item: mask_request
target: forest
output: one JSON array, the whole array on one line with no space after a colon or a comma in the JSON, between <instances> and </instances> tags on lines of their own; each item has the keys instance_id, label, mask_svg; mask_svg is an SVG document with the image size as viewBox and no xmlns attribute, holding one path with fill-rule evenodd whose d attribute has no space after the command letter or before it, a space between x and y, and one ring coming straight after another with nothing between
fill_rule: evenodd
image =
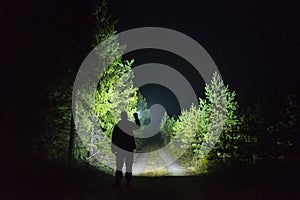
<instances>
[{"instance_id":1,"label":"forest","mask_svg":"<svg viewBox=\"0 0 300 200\"><path fill-rule=\"evenodd\" d=\"M4 180L9 192L19 188L20 192L16 198L33 199L37 198L52 199L64 198L69 199L98 199L103 194L108 195L101 185L113 180L115 159L110 147L113 127L120 119L119 114L125 110L133 122L133 113L138 112L142 127L136 135L142 134L151 121L151 106L147 97L134 83L135 58L119 57L127 47L120 44L117 37L118 21L110 12L110 1L92 1L88 3L79 1L49 4L49 16L42 18L46 23L40 22L32 23L17 40L18 46L25 49L20 58L13 61L19 66L31 62L31 69L17 68L18 73L11 73L14 77L2 77L4 81L13 79L18 81L4 91L8 97L6 104L3 108L2 131L5 135L1 144L1 163L3 163ZM140 197L143 192L149 192L149 197L159 199L168 188L184 187L172 185L172 177L183 177L183 181L193 182L192 176L200 179L199 184L209 189L202 195L210 199L239 199L246 194L237 192L237 197L234 193L239 184L245 185L249 199L253 199L266 191L267 195L273 194L275 188L280 188L273 196L291 198L298 193L294 189L299 185L293 183L300 179L298 174L300 147L299 98L296 93L285 94L275 98L265 95L258 96L240 103L240 99L247 99L247 94L240 98L241 91L232 89L230 79L225 79L220 72L215 71L210 78L210 82L203 84L203 80L199 80L198 90L203 92L198 98L198 105L192 104L189 109L182 109L177 115L167 111L163 114L157 135L150 138L136 138L136 153L150 153L142 172L136 174L136 182L142 185L139 191L130 191L127 195L138 195L134 199ZM94 47L100 60L109 66L102 71L93 72L99 81L96 86L96 90L92 90L88 81L81 87L73 89L79 68L85 57ZM158 165L164 157L171 158L185 173L178 174L169 167ZM182 191L178 198L173 190L168 193L171 197L182 199L198 198L196 184L189 186L192 192L187 198ZM151 179L158 184L157 188L163 188L158 193L159 197L152 191L142 190ZM256 178L263 181L261 185L272 182L266 189L262 186L254 187ZM110 39L105 50L97 50L97 45ZM213 196L208 191L218 191L218 186L223 196ZM281 189L281 182L290 182ZM166 147L165 153L158 150ZM110 57L118 58L109 62ZM36 30L44 34L36 34ZM78 187L84 191L79 193ZM43 13L42 9L36 15ZM218 183L215 189L214 181ZM165 185L160 183L167 180ZM210 181L200 182L207 179ZM98 188L101 194L97 193Z\"/></svg>"}]
</instances>

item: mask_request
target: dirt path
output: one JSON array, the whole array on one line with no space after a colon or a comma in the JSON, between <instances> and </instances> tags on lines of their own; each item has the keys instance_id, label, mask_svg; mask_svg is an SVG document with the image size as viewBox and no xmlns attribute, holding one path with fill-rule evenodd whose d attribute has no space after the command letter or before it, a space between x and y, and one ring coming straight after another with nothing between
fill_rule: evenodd
<instances>
[{"instance_id":1,"label":"dirt path","mask_svg":"<svg viewBox=\"0 0 300 200\"><path fill-rule=\"evenodd\" d=\"M183 176L187 174L187 170L177 162L172 159L164 150L160 149L155 152L147 153L141 153L135 154L134 158L133 169L133 175L137 176L141 175L145 175L146 172L150 177L152 172L154 174L159 171L160 175L166 175ZM145 152L149 152L146 150L142 151ZM149 173L150 170L150 175Z\"/></svg>"},{"instance_id":2,"label":"dirt path","mask_svg":"<svg viewBox=\"0 0 300 200\"><path fill-rule=\"evenodd\" d=\"M177 162L172 159L164 150L160 149L158 150L158 154L160 158L164 163L166 167L170 174L177 176L182 176L186 175L187 170Z\"/></svg>"},{"instance_id":3,"label":"dirt path","mask_svg":"<svg viewBox=\"0 0 300 200\"><path fill-rule=\"evenodd\" d=\"M144 172L145 167L148 162L148 153L140 153L138 154L134 154L133 172L133 175L137 176Z\"/></svg>"}]
</instances>

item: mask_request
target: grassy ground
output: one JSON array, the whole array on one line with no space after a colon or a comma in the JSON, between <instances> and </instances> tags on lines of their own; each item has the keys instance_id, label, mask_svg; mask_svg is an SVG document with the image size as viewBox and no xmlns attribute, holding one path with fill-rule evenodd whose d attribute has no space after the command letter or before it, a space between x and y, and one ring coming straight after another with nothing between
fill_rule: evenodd
<instances>
[{"instance_id":1,"label":"grassy ground","mask_svg":"<svg viewBox=\"0 0 300 200\"><path fill-rule=\"evenodd\" d=\"M109 186L114 181L112 176L103 174L92 168L87 165L66 165L62 163L44 163L39 170L33 170L17 171L18 177L12 177L2 186L1 199L56 199L79 199L95 200L106 199L208 199L300 199L299 184L299 165L277 165L273 164L231 169L220 169L212 173L204 174L200 176L166 177L134 177L132 188L126 188L123 181L122 190L115 189Z\"/></svg>"},{"instance_id":2,"label":"grassy ground","mask_svg":"<svg viewBox=\"0 0 300 200\"><path fill-rule=\"evenodd\" d=\"M148 161L145 168L143 174L142 172L141 176L166 176L171 175L166 167L161 167L157 169L158 168L154 167L161 164L157 164L160 163L162 164L160 165L164 165L160 162L163 162L162 161L159 156L157 152L155 151L148 157ZM150 151L156 150L155 149L155 147L149 147ZM153 169L156 169L154 172Z\"/></svg>"}]
</instances>

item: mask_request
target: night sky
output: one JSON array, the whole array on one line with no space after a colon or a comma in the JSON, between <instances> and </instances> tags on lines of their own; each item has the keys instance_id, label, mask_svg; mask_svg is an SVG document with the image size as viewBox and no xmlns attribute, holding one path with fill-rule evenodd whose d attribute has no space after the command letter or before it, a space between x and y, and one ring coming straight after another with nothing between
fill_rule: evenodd
<instances>
[{"instance_id":1,"label":"night sky","mask_svg":"<svg viewBox=\"0 0 300 200\"><path fill-rule=\"evenodd\" d=\"M112 17L119 20L117 27L119 32L138 27L152 26L170 28L181 32L193 38L205 48L219 68L226 84L230 84L230 89L236 91L241 104L246 104L260 97L272 99L280 99L289 94L299 94L298 78L299 70L299 33L298 26L300 6L298 2L270 1L177 1L139 1L135 0L127 1L108 0L109 8ZM7 103L13 107L19 102L15 97L21 97L26 104L43 104L44 100L43 88L48 86L53 82L57 82L70 74L75 75L82 61L91 49L93 26L91 11L96 1L57 1L16 2L5 3L2 8L1 17L6 28L2 31L4 43L3 55L7 64L2 73L1 80L8 85L5 89L8 99ZM136 60L135 65L151 62L159 62L173 67L185 75L195 89L199 97L203 96L204 81L193 72L192 67L184 60L173 54L156 50L141 50L125 55L125 58L132 58ZM167 89L156 85L142 87L142 91L148 99L150 105L156 103L169 104L174 97ZM36 97L36 102L32 103L32 99L27 97ZM157 99L157 92L164 98ZM173 109L172 115L179 110ZM176 105L176 100L172 100L173 104Z\"/></svg>"},{"instance_id":2,"label":"night sky","mask_svg":"<svg viewBox=\"0 0 300 200\"><path fill-rule=\"evenodd\" d=\"M110 1L112 15L120 20L117 30L122 31L132 28L148 26L158 26L177 30L193 38L205 48L218 66L225 82L230 85L230 89L236 90L240 103L248 103L261 97L272 99L280 99L289 94L298 94L299 90L298 77L299 71L299 31L297 26L299 19L300 7L297 3L278 1L228 1L224 2L218 1L137 1L128 2ZM156 61L173 67L183 73L195 88L199 96L203 95L203 80L190 70L191 66L176 56L164 52L144 50L131 55L138 64ZM148 95L153 97L153 90L148 91ZM153 89L157 89L157 85Z\"/></svg>"}]
</instances>

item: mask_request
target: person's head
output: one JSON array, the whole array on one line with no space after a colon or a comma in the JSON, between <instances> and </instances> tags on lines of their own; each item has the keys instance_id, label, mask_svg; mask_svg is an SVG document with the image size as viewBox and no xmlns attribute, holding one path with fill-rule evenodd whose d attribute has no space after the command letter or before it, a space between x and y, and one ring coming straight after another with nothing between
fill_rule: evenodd
<instances>
[{"instance_id":1,"label":"person's head","mask_svg":"<svg viewBox=\"0 0 300 200\"><path fill-rule=\"evenodd\" d=\"M122 111L121 114L121 120L127 120L128 119L128 115L126 111Z\"/></svg>"}]
</instances>

